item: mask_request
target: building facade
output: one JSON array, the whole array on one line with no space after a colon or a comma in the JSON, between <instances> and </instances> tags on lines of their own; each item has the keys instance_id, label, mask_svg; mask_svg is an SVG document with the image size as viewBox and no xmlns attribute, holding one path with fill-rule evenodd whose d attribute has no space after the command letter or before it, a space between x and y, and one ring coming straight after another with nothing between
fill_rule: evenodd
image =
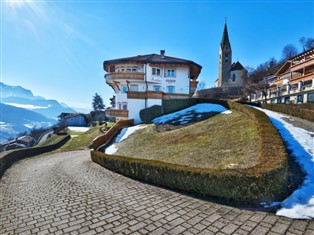
<instances>
[{"instance_id":1,"label":"building facade","mask_svg":"<svg viewBox=\"0 0 314 235\"><path fill-rule=\"evenodd\" d=\"M141 122L139 115L140 110L155 105L161 105L163 100L167 99L188 98L192 96L197 86L197 78L201 71L201 66L192 61L166 56L164 50L160 50L160 54L141 55L133 57L104 61L103 66L106 73L105 76L106 83L111 86L115 93L113 102L114 106L106 111L107 116L112 117L116 117L116 119L123 119L127 118L132 119L137 123Z\"/></svg>"},{"instance_id":2,"label":"building facade","mask_svg":"<svg viewBox=\"0 0 314 235\"><path fill-rule=\"evenodd\" d=\"M282 66L276 73L275 76L270 77L269 82L267 88L267 92L266 97L261 96L260 91L256 91L253 97L253 101L265 102L270 103L295 103L293 104L301 103L314 102L314 47L286 61Z\"/></svg>"}]
</instances>

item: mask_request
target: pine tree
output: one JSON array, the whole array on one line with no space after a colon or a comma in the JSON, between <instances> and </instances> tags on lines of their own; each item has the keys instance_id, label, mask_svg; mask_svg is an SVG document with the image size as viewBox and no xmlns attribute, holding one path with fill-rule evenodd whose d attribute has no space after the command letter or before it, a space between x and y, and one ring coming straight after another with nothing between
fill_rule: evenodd
<instances>
[{"instance_id":1,"label":"pine tree","mask_svg":"<svg viewBox=\"0 0 314 235\"><path fill-rule=\"evenodd\" d=\"M94 112L95 111L100 111L105 109L105 104L104 106L103 100L99 94L98 96L97 92L94 97L93 95L93 100L92 104Z\"/></svg>"}]
</instances>

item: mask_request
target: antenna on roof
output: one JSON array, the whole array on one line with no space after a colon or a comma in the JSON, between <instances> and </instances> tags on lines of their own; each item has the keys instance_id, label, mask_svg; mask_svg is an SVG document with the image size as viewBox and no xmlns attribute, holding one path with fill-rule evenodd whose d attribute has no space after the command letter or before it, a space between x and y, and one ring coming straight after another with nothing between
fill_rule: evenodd
<instances>
[{"instance_id":1,"label":"antenna on roof","mask_svg":"<svg viewBox=\"0 0 314 235\"><path fill-rule=\"evenodd\" d=\"M227 22L227 17L225 17L225 25Z\"/></svg>"}]
</instances>

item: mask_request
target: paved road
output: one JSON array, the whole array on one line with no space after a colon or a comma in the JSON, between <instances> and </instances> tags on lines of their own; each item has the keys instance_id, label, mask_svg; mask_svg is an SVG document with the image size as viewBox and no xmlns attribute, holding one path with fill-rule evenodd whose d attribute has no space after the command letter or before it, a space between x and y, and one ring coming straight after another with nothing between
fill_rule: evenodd
<instances>
[{"instance_id":1,"label":"paved road","mask_svg":"<svg viewBox=\"0 0 314 235\"><path fill-rule=\"evenodd\" d=\"M32 158L24 160L11 167L0 181L1 198L0 211L0 234L254 234L258 235L265 234L314 234L314 221L302 220L293 220L276 216L272 214L261 212L255 212L224 206L201 200L139 182L111 172L92 162L88 151L76 151Z\"/></svg>"}]
</instances>

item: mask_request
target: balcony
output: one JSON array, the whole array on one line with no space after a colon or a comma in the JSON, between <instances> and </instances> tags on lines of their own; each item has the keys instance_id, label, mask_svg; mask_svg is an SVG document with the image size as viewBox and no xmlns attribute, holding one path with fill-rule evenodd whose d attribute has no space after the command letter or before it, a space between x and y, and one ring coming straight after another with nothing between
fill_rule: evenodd
<instances>
[{"instance_id":1,"label":"balcony","mask_svg":"<svg viewBox=\"0 0 314 235\"><path fill-rule=\"evenodd\" d=\"M110 117L119 117L128 118L128 110L124 110L112 109L107 109L106 111L106 115Z\"/></svg>"},{"instance_id":2,"label":"balcony","mask_svg":"<svg viewBox=\"0 0 314 235\"><path fill-rule=\"evenodd\" d=\"M162 99L163 97L163 92L161 91L154 91L140 92L136 92L131 91L127 92L127 98L130 99L146 99L144 98L151 99Z\"/></svg>"},{"instance_id":3,"label":"balcony","mask_svg":"<svg viewBox=\"0 0 314 235\"><path fill-rule=\"evenodd\" d=\"M302 71L304 68L309 67L313 67L314 65L314 58L310 58L306 60L295 65L292 65L291 67L291 71L299 71L297 70Z\"/></svg>"},{"instance_id":4,"label":"balcony","mask_svg":"<svg viewBox=\"0 0 314 235\"><path fill-rule=\"evenodd\" d=\"M138 72L114 72L112 73L107 73L105 76L106 82L108 83L112 81L127 80L143 80L144 82L144 73Z\"/></svg>"}]
</instances>

